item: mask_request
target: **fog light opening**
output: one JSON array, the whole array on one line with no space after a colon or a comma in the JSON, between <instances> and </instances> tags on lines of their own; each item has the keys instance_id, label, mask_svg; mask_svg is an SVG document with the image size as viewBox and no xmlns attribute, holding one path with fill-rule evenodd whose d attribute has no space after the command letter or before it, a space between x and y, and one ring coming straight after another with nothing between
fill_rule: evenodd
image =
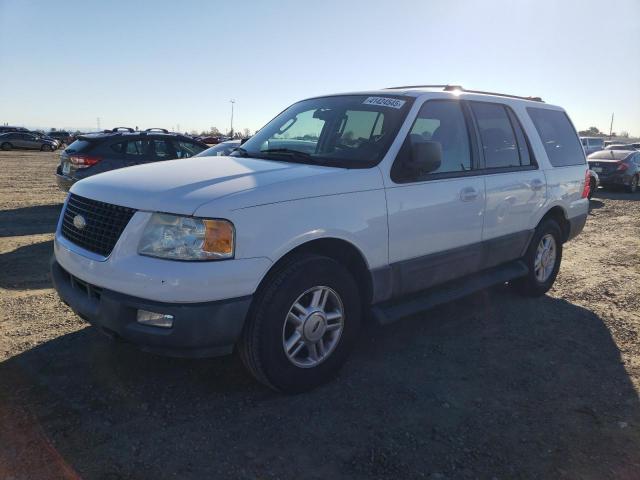
<instances>
[{"instance_id":1,"label":"fog light opening","mask_svg":"<svg viewBox=\"0 0 640 480\"><path fill-rule=\"evenodd\" d=\"M163 314L139 309L137 312L137 322L144 325L157 327L162 328L170 328L173 326L173 322L174 318L173 315Z\"/></svg>"}]
</instances>

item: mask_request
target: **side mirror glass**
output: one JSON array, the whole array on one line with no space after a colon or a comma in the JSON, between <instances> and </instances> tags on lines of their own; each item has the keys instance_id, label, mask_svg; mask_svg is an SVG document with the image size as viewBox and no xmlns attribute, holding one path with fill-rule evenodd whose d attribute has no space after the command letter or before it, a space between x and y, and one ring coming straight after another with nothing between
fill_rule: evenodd
<instances>
[{"instance_id":1,"label":"side mirror glass","mask_svg":"<svg viewBox=\"0 0 640 480\"><path fill-rule=\"evenodd\" d=\"M412 170L418 175L420 175L433 172L440 168L442 161L442 150L440 142L422 141L411 141L410 158L409 162L405 166Z\"/></svg>"}]
</instances>

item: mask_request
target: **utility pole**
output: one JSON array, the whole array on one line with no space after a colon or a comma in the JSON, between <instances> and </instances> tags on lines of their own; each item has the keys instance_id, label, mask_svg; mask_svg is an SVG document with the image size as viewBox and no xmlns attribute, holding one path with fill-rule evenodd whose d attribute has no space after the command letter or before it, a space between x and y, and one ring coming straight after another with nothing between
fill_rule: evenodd
<instances>
[{"instance_id":1,"label":"utility pole","mask_svg":"<svg viewBox=\"0 0 640 480\"><path fill-rule=\"evenodd\" d=\"M612 135L612 130L614 118L614 111L612 114L610 126L610 131L609 136L611 139Z\"/></svg>"},{"instance_id":2,"label":"utility pole","mask_svg":"<svg viewBox=\"0 0 640 480\"><path fill-rule=\"evenodd\" d=\"M234 112L234 108L235 100L233 99L230 100L231 106L231 112L230 131L230 137L233 138L233 124Z\"/></svg>"},{"instance_id":3,"label":"utility pole","mask_svg":"<svg viewBox=\"0 0 640 480\"><path fill-rule=\"evenodd\" d=\"M101 131L100 121L100 117L97 117L97 130L100 131Z\"/></svg>"}]
</instances>

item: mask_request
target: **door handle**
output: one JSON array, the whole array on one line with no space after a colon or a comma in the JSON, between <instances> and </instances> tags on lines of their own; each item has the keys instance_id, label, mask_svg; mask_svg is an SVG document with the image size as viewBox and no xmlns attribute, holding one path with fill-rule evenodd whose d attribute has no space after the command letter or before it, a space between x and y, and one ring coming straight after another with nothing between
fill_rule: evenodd
<instances>
[{"instance_id":1,"label":"door handle","mask_svg":"<svg viewBox=\"0 0 640 480\"><path fill-rule=\"evenodd\" d=\"M460 192L460 200L464 202L472 201L476 199L478 197L479 193L474 187L464 187Z\"/></svg>"},{"instance_id":2,"label":"door handle","mask_svg":"<svg viewBox=\"0 0 640 480\"><path fill-rule=\"evenodd\" d=\"M534 179L531 181L530 188L535 191L541 190L544 186L544 182L542 180L538 179Z\"/></svg>"}]
</instances>

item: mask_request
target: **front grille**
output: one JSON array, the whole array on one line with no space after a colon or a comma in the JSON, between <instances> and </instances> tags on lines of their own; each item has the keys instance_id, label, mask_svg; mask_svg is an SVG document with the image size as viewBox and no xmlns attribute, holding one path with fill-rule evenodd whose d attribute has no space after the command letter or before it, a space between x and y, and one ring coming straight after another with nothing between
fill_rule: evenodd
<instances>
[{"instance_id":1,"label":"front grille","mask_svg":"<svg viewBox=\"0 0 640 480\"><path fill-rule=\"evenodd\" d=\"M71 194L64 212L61 232L64 237L75 244L85 249L105 257L110 254L123 231L135 212L134 209L106 203ZM74 224L74 219L78 216L83 217L85 222L84 228L77 228Z\"/></svg>"}]
</instances>

